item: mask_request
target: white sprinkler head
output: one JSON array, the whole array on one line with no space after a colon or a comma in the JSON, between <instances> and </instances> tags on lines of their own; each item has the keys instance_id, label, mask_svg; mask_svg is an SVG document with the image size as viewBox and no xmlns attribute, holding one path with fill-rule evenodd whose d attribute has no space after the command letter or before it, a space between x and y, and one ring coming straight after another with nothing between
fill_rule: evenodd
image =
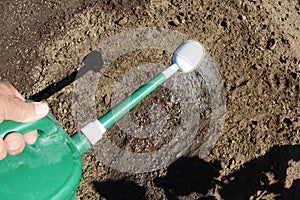
<instances>
[{"instance_id":1,"label":"white sprinkler head","mask_svg":"<svg viewBox=\"0 0 300 200\"><path fill-rule=\"evenodd\" d=\"M194 40L189 40L183 44L179 47L178 47L173 56L173 63L177 65L178 65L179 69L180 72L184 73L188 73L196 69L201 63L205 55L205 51L203 46L198 42Z\"/></svg>"}]
</instances>

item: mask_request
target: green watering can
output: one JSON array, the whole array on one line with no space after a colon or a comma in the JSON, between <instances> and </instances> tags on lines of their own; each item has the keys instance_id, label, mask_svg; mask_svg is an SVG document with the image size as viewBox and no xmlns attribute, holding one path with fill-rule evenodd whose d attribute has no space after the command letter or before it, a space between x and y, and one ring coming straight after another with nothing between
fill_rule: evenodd
<instances>
[{"instance_id":1,"label":"green watering can","mask_svg":"<svg viewBox=\"0 0 300 200\"><path fill-rule=\"evenodd\" d=\"M81 155L102 138L104 132L136 105L170 77L178 71L184 73L192 71L201 64L205 54L204 49L201 44L196 41L190 40L180 46L175 52L173 58L173 64L137 90L132 95L128 97L98 120L89 123L71 137L66 133L51 113L42 119L32 123L20 123L7 120L0 124L0 137L4 138L7 133L14 132L19 132L23 134L32 130L38 130L39 137L36 143L32 145L26 145L22 153L14 156L9 155L4 159L0 161L0 199L11 199L15 200L20 199L57 199L61 200L76 199L76 190L80 182L82 171L82 164Z\"/></svg>"}]
</instances>

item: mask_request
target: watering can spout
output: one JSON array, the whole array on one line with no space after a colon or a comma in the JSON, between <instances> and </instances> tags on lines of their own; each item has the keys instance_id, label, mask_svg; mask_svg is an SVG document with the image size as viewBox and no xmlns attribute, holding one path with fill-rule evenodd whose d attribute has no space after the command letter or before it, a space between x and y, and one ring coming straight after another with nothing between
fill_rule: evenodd
<instances>
[{"instance_id":1,"label":"watering can spout","mask_svg":"<svg viewBox=\"0 0 300 200\"><path fill-rule=\"evenodd\" d=\"M173 65L164 70L134 92L131 95L121 102L111 110L109 111L98 120L93 121L84 126L79 132L72 136L72 138L78 151L79 151L81 155L89 149L102 138L103 134L114 124L134 107L147 96L158 87L162 84L169 78L178 71L182 73L187 73L191 72L197 68L202 62L205 55L205 50L199 42L193 40L189 40L180 46L175 52L173 58Z\"/></svg>"}]
</instances>

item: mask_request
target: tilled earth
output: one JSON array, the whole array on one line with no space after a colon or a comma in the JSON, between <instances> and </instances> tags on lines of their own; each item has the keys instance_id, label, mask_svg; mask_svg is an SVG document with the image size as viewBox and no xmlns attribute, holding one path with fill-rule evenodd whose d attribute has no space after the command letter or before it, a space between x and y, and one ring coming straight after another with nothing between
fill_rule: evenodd
<instances>
[{"instance_id":1,"label":"tilled earth","mask_svg":"<svg viewBox=\"0 0 300 200\"><path fill-rule=\"evenodd\" d=\"M77 199L300 199L300 115L299 111L300 59L300 2L283 0L230 1L192 1L122 0L104 1L86 0L66 1L32 0L8 1L2 0L0 6L1 10L0 51L1 80L9 81L28 98L47 101L54 115L69 134L75 133L76 125L72 112L72 102L77 72L83 64L83 59L108 38L131 29L147 27L158 27L183 33L191 38L201 41L217 65L224 82L226 93L226 118L222 133L210 154L204 158L198 156L197 144L192 144L189 152L165 168L149 172L134 174L120 172L96 160L92 152L84 153L82 178L77 194ZM163 50L144 49L134 51L120 57L104 72L96 94L97 116L101 116L110 109L117 81L126 73L142 63L160 63L169 66L171 54ZM147 152L159 147L149 146L147 142L129 137L114 126L108 133L108 137L121 147L130 149L134 152ZM149 122L147 106L159 101L156 96L169 95L166 102L171 98L170 92L161 88L130 113L137 124L144 125ZM176 117L181 107L176 105L167 107ZM170 127L178 125L174 118L169 123ZM202 130L209 124L203 119ZM85 120L88 121L90 116L86 113Z\"/></svg>"}]
</instances>

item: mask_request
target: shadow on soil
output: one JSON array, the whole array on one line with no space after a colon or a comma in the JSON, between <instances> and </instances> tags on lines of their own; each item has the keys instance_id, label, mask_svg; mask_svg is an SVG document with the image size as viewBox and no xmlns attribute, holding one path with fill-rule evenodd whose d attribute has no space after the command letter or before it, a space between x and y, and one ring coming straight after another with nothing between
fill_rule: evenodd
<instances>
[{"instance_id":1,"label":"shadow on soil","mask_svg":"<svg viewBox=\"0 0 300 200\"><path fill-rule=\"evenodd\" d=\"M71 74L58 82L50 85L41 91L37 93L30 97L28 98L35 101L40 101L48 98L54 94L55 93L61 90L72 83L77 79L81 78L84 75L89 71L98 72L102 69L103 65L103 60L100 52L98 51L93 51L90 53L84 58L83 63L84 64L80 69L79 71L75 71Z\"/></svg>"},{"instance_id":2,"label":"shadow on soil","mask_svg":"<svg viewBox=\"0 0 300 200\"><path fill-rule=\"evenodd\" d=\"M145 199L146 188L139 186L133 182L129 181L116 181L118 182L112 181L108 181L103 183L99 182L94 182L94 186L98 192L108 200L121 200L125 199L132 200L141 200Z\"/></svg>"},{"instance_id":3,"label":"shadow on soil","mask_svg":"<svg viewBox=\"0 0 300 200\"><path fill-rule=\"evenodd\" d=\"M156 179L154 184L158 187L163 189L167 199L172 200L180 199L180 197L186 197L196 192L197 196L202 200L207 199L214 199L216 198L208 195L208 191L215 189L217 184L220 188L219 193L222 199L236 199L240 200L253 198L258 199L266 197L269 193L274 199L281 199L296 200L300 199L300 180L295 180L290 188L285 188L285 183L287 175L288 162L291 160L300 161L300 145L288 145L284 146L275 146L269 150L266 154L247 163L239 170L231 174L221 181L217 180L221 166L218 161L211 163L206 162L198 157L184 157L179 159L169 166L166 176ZM131 200L146 199L146 188L142 187L131 181L108 181L106 182L94 182L94 187L99 194L109 200L129 199Z\"/></svg>"},{"instance_id":4,"label":"shadow on soil","mask_svg":"<svg viewBox=\"0 0 300 200\"><path fill-rule=\"evenodd\" d=\"M260 199L264 195L272 193L276 199L286 199L290 200L295 199L300 199L300 185L299 179L294 181L292 186L289 189L285 188L285 183L287 175L287 169L289 166L288 162L291 160L300 161L300 145L287 145L285 146L275 146L272 148L263 156L253 160L245 164L241 169L227 177L228 180L233 180L228 182L228 184L223 184L220 192L221 196L225 199L248 199L252 196L256 199Z\"/></svg>"}]
</instances>

